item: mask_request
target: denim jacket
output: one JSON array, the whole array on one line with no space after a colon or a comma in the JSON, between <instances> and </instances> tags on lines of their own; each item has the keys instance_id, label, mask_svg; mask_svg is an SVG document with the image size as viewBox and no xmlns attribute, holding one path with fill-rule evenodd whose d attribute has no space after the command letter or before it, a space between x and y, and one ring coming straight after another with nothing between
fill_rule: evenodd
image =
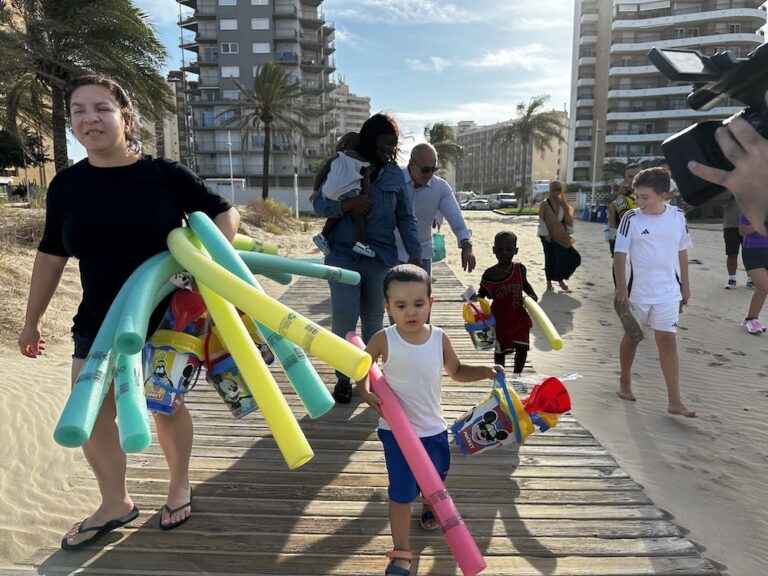
<instances>
[{"instance_id":1,"label":"denim jacket","mask_svg":"<svg viewBox=\"0 0 768 576\"><path fill-rule=\"evenodd\" d=\"M381 167L377 179L369 185L369 198L372 204L371 210L366 219L366 234L368 243L385 265L393 266L399 263L395 237L395 228L399 231L408 254L410 258L421 258L421 251L413 208L413 199L408 190L401 170L393 163L387 163ZM328 218L342 218L328 239L332 250L349 254L356 241L356 237L352 217L341 212L341 201L328 200L318 193L313 202L314 210L318 215Z\"/></svg>"}]
</instances>

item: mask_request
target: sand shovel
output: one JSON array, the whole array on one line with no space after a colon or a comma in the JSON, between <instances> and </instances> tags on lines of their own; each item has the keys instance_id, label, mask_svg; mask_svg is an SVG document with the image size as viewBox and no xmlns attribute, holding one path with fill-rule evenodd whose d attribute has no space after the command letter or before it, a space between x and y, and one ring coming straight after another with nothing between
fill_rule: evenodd
<instances>
[{"instance_id":1,"label":"sand shovel","mask_svg":"<svg viewBox=\"0 0 768 576\"><path fill-rule=\"evenodd\" d=\"M171 329L180 332L185 332L185 328L189 322L193 322L205 313L206 307L202 297L199 293L188 290L179 290L173 294L171 301L171 309L173 316Z\"/></svg>"},{"instance_id":2,"label":"sand shovel","mask_svg":"<svg viewBox=\"0 0 768 576\"><path fill-rule=\"evenodd\" d=\"M639 342L644 339L644 334L643 330L631 312L628 302L621 306L614 302L614 308L629 339L635 342Z\"/></svg>"}]
</instances>

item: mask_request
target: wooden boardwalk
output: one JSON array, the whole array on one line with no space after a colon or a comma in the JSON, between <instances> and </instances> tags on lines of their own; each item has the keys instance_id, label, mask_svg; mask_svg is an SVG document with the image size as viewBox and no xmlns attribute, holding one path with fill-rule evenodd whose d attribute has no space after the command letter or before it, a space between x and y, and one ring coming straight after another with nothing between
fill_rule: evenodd
<instances>
[{"instance_id":1,"label":"wooden boardwalk","mask_svg":"<svg viewBox=\"0 0 768 576\"><path fill-rule=\"evenodd\" d=\"M318 420L309 420L284 378L279 381L312 446L316 457L298 470L288 471L262 419L257 414L240 421L233 420L210 387L202 381L189 400L195 423L195 442L190 472L195 494L193 518L182 528L166 534L156 527L167 486L165 463L157 445L129 459L128 486L142 514L131 526L104 537L105 548L69 553L59 551L56 542L41 542L45 547L7 576L82 574L95 575L259 575L263 576L382 575L386 564L383 553L391 547L387 517L386 472L375 430L377 417L354 397L351 405L337 407ZM557 428L531 437L520 449L506 448L472 459L456 453L446 486L488 562L484 575L619 576L662 575L716 576L718 572L648 498L585 429L568 415ZM462 326L459 298L462 286L445 264L435 266L437 303L431 320L448 331L461 358L479 361ZM448 576L460 573L440 533L423 533L414 515L412 575ZM330 302L326 283L302 278L280 300L324 326L329 326ZM449 422L475 404L487 389L486 384L460 384L445 378L443 406ZM318 371L327 383L335 382L333 371L317 362ZM480 353L483 363L492 361L491 353Z\"/></svg>"}]
</instances>

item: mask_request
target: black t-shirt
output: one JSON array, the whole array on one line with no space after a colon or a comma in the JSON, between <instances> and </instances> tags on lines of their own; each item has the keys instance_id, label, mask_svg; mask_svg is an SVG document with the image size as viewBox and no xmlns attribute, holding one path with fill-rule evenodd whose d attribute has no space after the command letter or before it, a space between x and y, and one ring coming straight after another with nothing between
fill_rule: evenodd
<instances>
[{"instance_id":1,"label":"black t-shirt","mask_svg":"<svg viewBox=\"0 0 768 576\"><path fill-rule=\"evenodd\" d=\"M180 226L185 213L202 211L212 218L230 208L230 204L207 188L202 180L185 167L173 161L145 156L129 166L102 168L93 166L85 159L57 174L49 185L45 229L39 247L41 252L59 256L73 256L79 259L83 297L74 319L72 331L89 337L95 336L112 302L125 281L137 267L150 257L167 249L166 238L170 231Z\"/></svg>"}]
</instances>

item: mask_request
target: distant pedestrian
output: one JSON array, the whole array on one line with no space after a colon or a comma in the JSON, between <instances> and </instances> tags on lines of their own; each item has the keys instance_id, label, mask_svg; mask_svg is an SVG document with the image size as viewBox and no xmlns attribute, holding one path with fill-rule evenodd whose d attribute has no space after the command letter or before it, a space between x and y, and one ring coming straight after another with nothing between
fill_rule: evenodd
<instances>
[{"instance_id":1,"label":"distant pedestrian","mask_svg":"<svg viewBox=\"0 0 768 576\"><path fill-rule=\"evenodd\" d=\"M544 252L545 270L548 292L553 290L553 281L557 281L563 293L571 291L564 281L569 278L581 262L580 254L572 247L574 243L573 232L573 216L574 210L566 200L562 184L558 181L552 181L549 185L549 193L547 198L540 203L539 210L539 225L537 233L541 240Z\"/></svg>"},{"instance_id":2,"label":"distant pedestrian","mask_svg":"<svg viewBox=\"0 0 768 576\"><path fill-rule=\"evenodd\" d=\"M741 210L732 194L730 195L728 201L724 204L723 209L722 223L726 257L726 265L728 277L725 289L733 289L737 287L737 282L736 275L740 248L742 244L742 239L739 228L739 223ZM747 276L747 287L752 288L753 286L751 278Z\"/></svg>"},{"instance_id":3,"label":"distant pedestrian","mask_svg":"<svg viewBox=\"0 0 768 576\"><path fill-rule=\"evenodd\" d=\"M626 212L631 209L637 207L633 185L634 178L640 171L640 165L634 163L628 165L625 170L625 177L619 189L616 197L609 206L607 220L609 232L609 247L612 257L614 252L616 233L619 223Z\"/></svg>"},{"instance_id":4,"label":"distant pedestrian","mask_svg":"<svg viewBox=\"0 0 768 576\"><path fill-rule=\"evenodd\" d=\"M742 259L745 268L754 285L754 292L751 299L747 315L741 324L750 334L760 334L766 331L766 327L758 318L768 294L768 238L758 233L743 213L739 221L739 230L742 236Z\"/></svg>"}]
</instances>

